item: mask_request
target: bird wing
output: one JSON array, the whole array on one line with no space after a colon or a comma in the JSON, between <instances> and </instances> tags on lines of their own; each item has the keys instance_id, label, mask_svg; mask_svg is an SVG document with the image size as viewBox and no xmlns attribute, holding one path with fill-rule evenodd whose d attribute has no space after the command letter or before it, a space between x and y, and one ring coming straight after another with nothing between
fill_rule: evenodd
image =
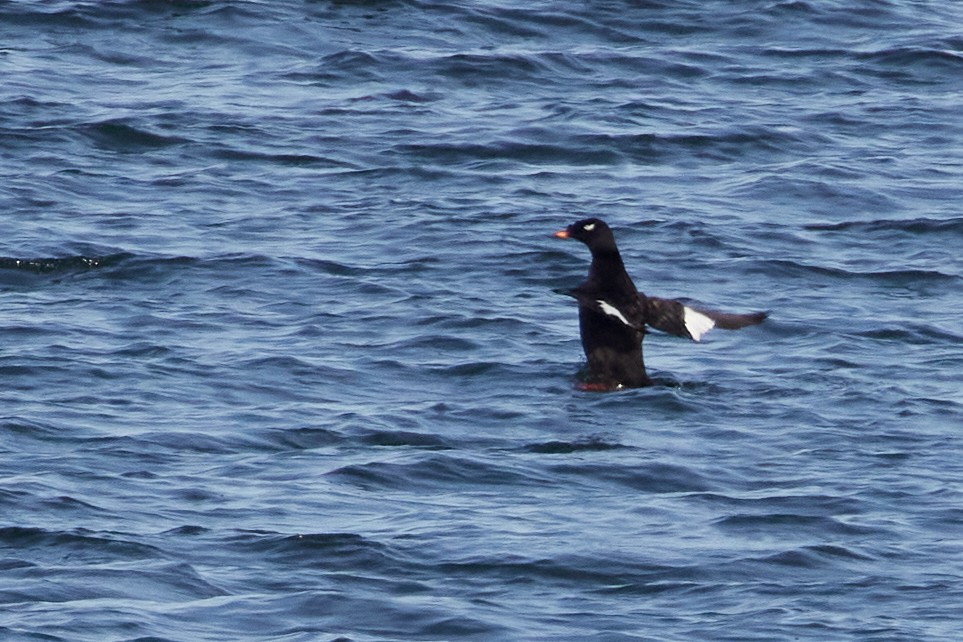
<instances>
[{"instance_id":1,"label":"bird wing","mask_svg":"<svg viewBox=\"0 0 963 642\"><path fill-rule=\"evenodd\" d=\"M690 306L678 300L649 297L641 294L629 301L617 301L613 298L608 298L593 290L576 288L565 292L579 301L579 305L616 319L622 323L644 333L646 325L671 335L690 339L698 342L706 333L714 328L733 330L760 323L768 316L764 311L744 314L723 312Z\"/></svg>"},{"instance_id":2,"label":"bird wing","mask_svg":"<svg viewBox=\"0 0 963 642\"><path fill-rule=\"evenodd\" d=\"M644 307L645 321L649 326L672 335L699 341L705 333L714 328L733 330L760 323L768 316L765 312L758 312L746 314L728 313L698 308L687 305L680 301L640 295Z\"/></svg>"},{"instance_id":3,"label":"bird wing","mask_svg":"<svg viewBox=\"0 0 963 642\"><path fill-rule=\"evenodd\" d=\"M613 297L594 291L578 287L566 292L578 301L580 306L587 308L616 319L625 325L643 332L646 321L644 304L641 298L634 297L627 301L617 300Z\"/></svg>"}]
</instances>

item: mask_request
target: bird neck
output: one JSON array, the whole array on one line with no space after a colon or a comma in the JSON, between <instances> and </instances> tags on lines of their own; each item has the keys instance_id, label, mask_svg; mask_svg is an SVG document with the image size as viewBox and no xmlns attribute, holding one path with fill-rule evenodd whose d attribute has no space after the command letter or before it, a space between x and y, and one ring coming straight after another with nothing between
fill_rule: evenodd
<instances>
[{"instance_id":1,"label":"bird neck","mask_svg":"<svg viewBox=\"0 0 963 642\"><path fill-rule=\"evenodd\" d=\"M589 273L598 279L605 280L610 280L618 277L625 273L624 264L617 248L598 248L592 254L592 262Z\"/></svg>"},{"instance_id":2,"label":"bird neck","mask_svg":"<svg viewBox=\"0 0 963 642\"><path fill-rule=\"evenodd\" d=\"M592 253L592 263L600 265L616 265L620 267L624 267L623 261L617 248L614 247L610 248L596 248Z\"/></svg>"}]
</instances>

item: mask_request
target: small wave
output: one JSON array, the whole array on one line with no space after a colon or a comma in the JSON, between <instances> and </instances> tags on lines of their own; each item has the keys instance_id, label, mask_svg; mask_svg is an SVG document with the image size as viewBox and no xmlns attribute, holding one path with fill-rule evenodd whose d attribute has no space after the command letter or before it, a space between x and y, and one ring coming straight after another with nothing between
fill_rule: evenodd
<instances>
[{"instance_id":1,"label":"small wave","mask_svg":"<svg viewBox=\"0 0 963 642\"><path fill-rule=\"evenodd\" d=\"M609 166L624 162L651 163L668 158L693 156L723 160L729 160L766 153L783 155L789 148L811 145L810 141L793 133L770 127L732 127L714 131L672 134L638 133L561 133L557 130L541 127L524 127L494 140L480 141L475 137L461 141L454 136L443 141L401 142L391 148L395 153L443 165L458 164L475 168L497 162L513 162L531 165L564 164L575 166Z\"/></svg>"},{"instance_id":2,"label":"small wave","mask_svg":"<svg viewBox=\"0 0 963 642\"><path fill-rule=\"evenodd\" d=\"M879 281L891 285L915 285L927 282L956 282L958 277L935 270L923 270L917 269L862 271L827 265L816 265L788 259L755 260L755 269L764 271L768 274L783 274L787 276L792 276L810 278L814 275L843 279L869 279Z\"/></svg>"},{"instance_id":3,"label":"small wave","mask_svg":"<svg viewBox=\"0 0 963 642\"><path fill-rule=\"evenodd\" d=\"M120 152L138 152L146 150L168 147L183 144L190 141L182 137L165 135L154 132L139 124L135 125L125 119L114 119L80 126L79 130L100 147Z\"/></svg>"},{"instance_id":4,"label":"small wave","mask_svg":"<svg viewBox=\"0 0 963 642\"><path fill-rule=\"evenodd\" d=\"M458 164L469 165L476 169L498 161L524 163L532 165L562 163L577 165L610 165L618 162L619 156L610 149L586 147L571 143L534 142L516 139L504 139L487 143L471 142L444 142L404 143L394 146L393 151L398 154L444 165Z\"/></svg>"},{"instance_id":5,"label":"small wave","mask_svg":"<svg viewBox=\"0 0 963 642\"><path fill-rule=\"evenodd\" d=\"M159 600L205 599L225 595L224 591L208 582L189 564L169 562L164 552L150 545L100 535L83 529L60 531L23 527L0 527L0 546L14 553L6 562L5 575L16 587L14 602L64 602L105 598L141 599L148 594ZM28 559L18 560L18 555L24 555ZM5 599L12 599L8 591Z\"/></svg>"},{"instance_id":6,"label":"small wave","mask_svg":"<svg viewBox=\"0 0 963 642\"><path fill-rule=\"evenodd\" d=\"M696 572L689 568L663 565L608 556L600 557L589 555L564 554L551 557L537 558L520 555L495 557L477 556L458 561L445 562L439 565L439 570L448 575L475 577L487 577L512 582L540 580L556 584L570 584L581 588L591 586L605 592L657 593L680 587L689 587Z\"/></svg>"},{"instance_id":7,"label":"small wave","mask_svg":"<svg viewBox=\"0 0 963 642\"><path fill-rule=\"evenodd\" d=\"M4 24L17 25L31 25L46 28L62 27L79 28L88 28L95 25L86 12L75 6L63 8L64 3L32 3L27 5L21 5L9 9L4 4L0 10L0 19Z\"/></svg>"},{"instance_id":8,"label":"small wave","mask_svg":"<svg viewBox=\"0 0 963 642\"><path fill-rule=\"evenodd\" d=\"M440 450L451 449L452 445L437 435L419 433L410 431L390 430L365 430L361 435L360 440L364 445L383 447L412 447L431 450Z\"/></svg>"},{"instance_id":9,"label":"small wave","mask_svg":"<svg viewBox=\"0 0 963 642\"><path fill-rule=\"evenodd\" d=\"M543 77L544 66L536 56L525 54L491 54L457 53L446 57L440 61L441 73L453 79L466 81L470 84L476 79L513 79L517 81L526 79L539 80Z\"/></svg>"},{"instance_id":10,"label":"small wave","mask_svg":"<svg viewBox=\"0 0 963 642\"><path fill-rule=\"evenodd\" d=\"M372 564L381 566L387 549L384 545L355 533L341 532L302 534L284 534L266 531L242 531L231 537L226 537L225 542L230 546L270 555L276 560L287 560L295 564L304 564L307 557L324 560L324 562L353 567L366 560L365 565Z\"/></svg>"},{"instance_id":11,"label":"small wave","mask_svg":"<svg viewBox=\"0 0 963 642\"><path fill-rule=\"evenodd\" d=\"M0 543L15 549L35 548L48 550L50 554L57 557L64 556L90 556L97 559L110 558L120 560L132 558L163 558L161 551L153 546L99 535L93 532L82 529L67 531L58 531L32 527L0 527Z\"/></svg>"},{"instance_id":12,"label":"small wave","mask_svg":"<svg viewBox=\"0 0 963 642\"><path fill-rule=\"evenodd\" d=\"M327 157L314 154L271 153L255 150L249 150L225 147L219 147L212 150L211 155L222 160L263 162L295 167L315 167L340 169L344 168L353 169L357 166L346 162Z\"/></svg>"},{"instance_id":13,"label":"small wave","mask_svg":"<svg viewBox=\"0 0 963 642\"><path fill-rule=\"evenodd\" d=\"M106 270L111 277L117 279L133 279L154 278L161 273L175 272L190 268L198 268L208 270L225 270L231 273L247 268L257 269L274 268L299 270L305 268L303 264L288 262L284 259L260 254L228 254L203 257L191 256L162 256L140 255L128 252L115 252L106 254L81 254L59 257L20 258L16 257L0 257L0 271L40 275ZM355 273L353 268L335 268L333 263L329 263L329 272L336 275L340 272Z\"/></svg>"},{"instance_id":14,"label":"small wave","mask_svg":"<svg viewBox=\"0 0 963 642\"><path fill-rule=\"evenodd\" d=\"M501 486L530 483L540 483L544 480L516 467L503 466L483 461L443 454L434 454L406 463L376 461L364 464L353 464L341 467L327 473L330 478L342 480L368 490L381 489L406 490L439 487Z\"/></svg>"},{"instance_id":15,"label":"small wave","mask_svg":"<svg viewBox=\"0 0 963 642\"><path fill-rule=\"evenodd\" d=\"M420 335L393 343L391 347L398 350L429 350L441 352L454 352L459 353L476 351L479 347L476 341L456 336L436 334ZM445 366L446 369L450 368L454 370L453 374L470 374L482 372L489 368L492 364L475 362L466 364L459 364L452 366Z\"/></svg>"},{"instance_id":16,"label":"small wave","mask_svg":"<svg viewBox=\"0 0 963 642\"><path fill-rule=\"evenodd\" d=\"M958 71L963 70L963 54L948 48L916 45L908 45L857 54L857 59L863 62L876 63L885 68L891 69L893 74L905 75L914 69L933 69L942 72Z\"/></svg>"},{"instance_id":17,"label":"small wave","mask_svg":"<svg viewBox=\"0 0 963 642\"><path fill-rule=\"evenodd\" d=\"M721 528L736 531L747 534L753 533L771 535L782 531L800 534L805 533L827 535L861 535L874 534L878 532L874 529L862 527L842 522L832 517L816 515L781 513L767 513L765 514L739 514L728 516L717 521L716 525Z\"/></svg>"},{"instance_id":18,"label":"small wave","mask_svg":"<svg viewBox=\"0 0 963 642\"><path fill-rule=\"evenodd\" d=\"M948 344L952 345L963 342L963 336L931 325L911 323L903 327L896 327L876 328L855 333L859 336L886 341L893 341L903 344Z\"/></svg>"},{"instance_id":19,"label":"small wave","mask_svg":"<svg viewBox=\"0 0 963 642\"><path fill-rule=\"evenodd\" d=\"M778 552L750 561L770 566L783 567L791 572L795 569L827 569L838 570L841 564L848 562L855 563L873 561L873 557L860 552L852 548L836 545L811 545Z\"/></svg>"},{"instance_id":20,"label":"small wave","mask_svg":"<svg viewBox=\"0 0 963 642\"><path fill-rule=\"evenodd\" d=\"M181 14L194 10L204 9L214 4L206 0L170 0L160 3L149 0L135 0L130 2L118 3L59 2L41 3L32 3L20 5L11 10L0 11L0 18L4 22L13 21L17 24L38 24L47 28L58 27L87 28L109 26L118 27L121 19L130 19L145 20L151 14Z\"/></svg>"},{"instance_id":21,"label":"small wave","mask_svg":"<svg viewBox=\"0 0 963 642\"><path fill-rule=\"evenodd\" d=\"M344 441L344 437L338 431L315 427L302 427L279 430L271 430L262 432L258 437L261 447L270 450L288 451L293 450L314 450L338 445Z\"/></svg>"},{"instance_id":22,"label":"small wave","mask_svg":"<svg viewBox=\"0 0 963 642\"><path fill-rule=\"evenodd\" d=\"M380 81L389 76L399 76L390 72L393 67L409 66L414 64L413 59L397 51L381 50L365 50L358 48L351 48L324 55L313 68L295 70L284 74L282 78L291 83L301 85L326 85L332 83L349 81L356 84L364 80Z\"/></svg>"},{"instance_id":23,"label":"small wave","mask_svg":"<svg viewBox=\"0 0 963 642\"><path fill-rule=\"evenodd\" d=\"M942 237L946 235L963 235L963 218L936 219L932 218L921 217L909 219L881 219L866 221L847 221L836 223L812 224L804 226L806 230L825 232L853 232L869 234L896 232L917 235L937 234Z\"/></svg>"},{"instance_id":24,"label":"small wave","mask_svg":"<svg viewBox=\"0 0 963 642\"><path fill-rule=\"evenodd\" d=\"M17 270L39 274L79 271L116 265L127 259L132 258L133 254L123 253L101 256L75 256L52 258L22 258L0 257L0 269L7 270Z\"/></svg>"},{"instance_id":25,"label":"small wave","mask_svg":"<svg viewBox=\"0 0 963 642\"><path fill-rule=\"evenodd\" d=\"M383 94L384 97L395 101L410 103L427 103L436 101L441 99L441 95L436 93L426 92L419 93L406 89L390 92Z\"/></svg>"},{"instance_id":26,"label":"small wave","mask_svg":"<svg viewBox=\"0 0 963 642\"><path fill-rule=\"evenodd\" d=\"M600 437L592 437L586 439L570 441L560 441L556 440L529 444L523 448L529 452L543 454L570 454L580 452L590 452L605 451L630 448L622 444L609 442Z\"/></svg>"},{"instance_id":27,"label":"small wave","mask_svg":"<svg viewBox=\"0 0 963 642\"><path fill-rule=\"evenodd\" d=\"M703 492L709 491L710 483L693 470L685 467L663 464L645 464L629 466L620 466L608 464L582 463L578 464L561 464L551 467L552 471L559 474L578 477L594 483L614 484L640 492L655 493Z\"/></svg>"},{"instance_id":28,"label":"small wave","mask_svg":"<svg viewBox=\"0 0 963 642\"><path fill-rule=\"evenodd\" d=\"M63 277L95 270L114 268L123 264L134 255L126 253L97 256L80 255L60 257L32 258L0 257L0 288L15 288L36 287L36 285L45 283L49 279L57 280Z\"/></svg>"}]
</instances>

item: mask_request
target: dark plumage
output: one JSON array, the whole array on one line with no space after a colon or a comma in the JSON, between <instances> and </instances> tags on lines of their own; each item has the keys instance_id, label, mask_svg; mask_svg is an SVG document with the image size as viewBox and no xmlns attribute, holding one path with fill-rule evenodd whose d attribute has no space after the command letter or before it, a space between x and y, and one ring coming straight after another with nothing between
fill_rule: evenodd
<instances>
[{"instance_id":1,"label":"dark plumage","mask_svg":"<svg viewBox=\"0 0 963 642\"><path fill-rule=\"evenodd\" d=\"M673 335L698 341L704 333L713 328L736 329L763 322L767 313L734 314L694 308L679 301L652 297L639 293L626 271L611 229L603 220L590 218L574 223L564 230L555 233L556 237L577 239L587 245L593 256L587 279L568 293L578 301L581 340L588 363L588 376L582 388L600 390L643 386L651 383L646 372L642 355L642 343L647 326Z\"/></svg>"}]
</instances>

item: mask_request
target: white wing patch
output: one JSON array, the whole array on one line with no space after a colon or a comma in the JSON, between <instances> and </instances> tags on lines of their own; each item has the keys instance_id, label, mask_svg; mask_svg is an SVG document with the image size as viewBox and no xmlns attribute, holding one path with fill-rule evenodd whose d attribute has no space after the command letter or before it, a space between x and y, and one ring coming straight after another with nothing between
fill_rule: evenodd
<instances>
[{"instance_id":1,"label":"white wing patch","mask_svg":"<svg viewBox=\"0 0 963 642\"><path fill-rule=\"evenodd\" d=\"M702 336L715 326L715 322L707 316L691 308L683 306L684 314L683 319L686 330L694 341L700 341Z\"/></svg>"},{"instance_id":2,"label":"white wing patch","mask_svg":"<svg viewBox=\"0 0 963 642\"><path fill-rule=\"evenodd\" d=\"M617 308L608 303L603 300L597 300L597 301L603 313L618 319L626 325L631 327L631 324Z\"/></svg>"}]
</instances>

